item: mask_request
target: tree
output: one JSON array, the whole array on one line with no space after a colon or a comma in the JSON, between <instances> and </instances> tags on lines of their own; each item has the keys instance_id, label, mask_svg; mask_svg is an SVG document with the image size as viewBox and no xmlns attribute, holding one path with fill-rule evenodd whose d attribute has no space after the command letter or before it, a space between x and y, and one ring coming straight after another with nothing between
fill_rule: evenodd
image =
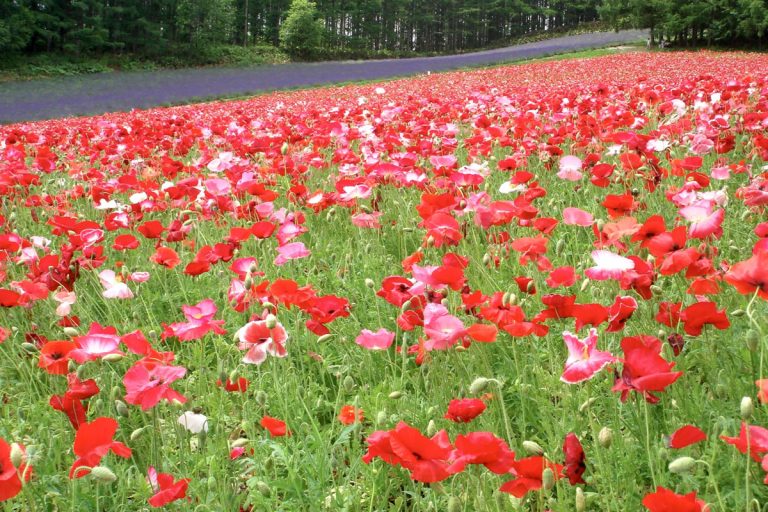
<instances>
[{"instance_id":1,"label":"tree","mask_svg":"<svg viewBox=\"0 0 768 512\"><path fill-rule=\"evenodd\" d=\"M322 42L324 30L323 22L317 19L318 13L315 3L307 0L293 0L291 4L284 22L280 27L280 46L291 55L300 58L310 58L316 53Z\"/></svg>"}]
</instances>

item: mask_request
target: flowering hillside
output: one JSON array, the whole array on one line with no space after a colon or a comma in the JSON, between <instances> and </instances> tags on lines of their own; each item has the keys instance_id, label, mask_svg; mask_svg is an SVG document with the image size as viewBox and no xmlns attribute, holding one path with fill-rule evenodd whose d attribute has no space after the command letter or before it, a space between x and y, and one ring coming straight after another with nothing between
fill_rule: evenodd
<instances>
[{"instance_id":1,"label":"flowering hillside","mask_svg":"<svg viewBox=\"0 0 768 512\"><path fill-rule=\"evenodd\" d=\"M11 510L133 511L165 506L168 510L615 511L761 511L768 495L768 330L768 55L728 53L637 53L588 59L556 61L426 76L383 83L273 94L250 99L0 127L0 381L4 385L0 426L0 497Z\"/></svg>"}]
</instances>

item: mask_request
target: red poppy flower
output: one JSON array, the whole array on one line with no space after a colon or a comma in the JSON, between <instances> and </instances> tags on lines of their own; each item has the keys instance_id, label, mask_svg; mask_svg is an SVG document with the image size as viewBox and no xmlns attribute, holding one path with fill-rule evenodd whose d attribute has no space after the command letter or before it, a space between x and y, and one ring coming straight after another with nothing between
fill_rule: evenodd
<instances>
[{"instance_id":1,"label":"red poppy flower","mask_svg":"<svg viewBox=\"0 0 768 512\"><path fill-rule=\"evenodd\" d=\"M346 405L341 408L338 418L341 423L345 425L349 425L353 424L357 422L362 422L364 418L364 414L363 410L352 405Z\"/></svg>"},{"instance_id":2,"label":"red poppy flower","mask_svg":"<svg viewBox=\"0 0 768 512\"><path fill-rule=\"evenodd\" d=\"M705 432L698 428L692 425L685 425L674 432L668 439L667 445L671 448L676 449L680 449L700 442L706 440L707 436Z\"/></svg>"},{"instance_id":3,"label":"red poppy flower","mask_svg":"<svg viewBox=\"0 0 768 512\"><path fill-rule=\"evenodd\" d=\"M655 492L645 496L642 503L649 512L704 512L706 503L696 498L696 491L685 495L679 495L669 490L659 486Z\"/></svg>"},{"instance_id":4,"label":"red poppy flower","mask_svg":"<svg viewBox=\"0 0 768 512\"><path fill-rule=\"evenodd\" d=\"M563 451L565 455L565 464L564 473L568 478L571 485L575 485L581 483L587 483L583 480L582 476L586 469L585 456L583 448L577 436L573 433L568 433L565 438L563 446Z\"/></svg>"},{"instance_id":5,"label":"red poppy flower","mask_svg":"<svg viewBox=\"0 0 768 512\"><path fill-rule=\"evenodd\" d=\"M457 435L455 442L455 462L449 467L449 472L454 473L462 471L467 464L481 464L491 471L496 474L504 474L509 472L514 462L515 453L510 450L506 442L489 432L471 432L466 435Z\"/></svg>"},{"instance_id":6,"label":"red poppy flower","mask_svg":"<svg viewBox=\"0 0 768 512\"><path fill-rule=\"evenodd\" d=\"M621 400L625 402L632 390L640 393L650 403L656 403L660 399L652 392L660 392L677 380L684 373L670 371L676 365L667 361L660 355L662 343L657 338L644 335L624 338L621 343L621 347L624 353L624 364L621 376L617 378L612 390L621 392Z\"/></svg>"},{"instance_id":7,"label":"red poppy flower","mask_svg":"<svg viewBox=\"0 0 768 512\"><path fill-rule=\"evenodd\" d=\"M150 497L148 501L152 507L161 507L172 502L186 497L186 493L190 479L185 478L174 481L174 477L171 474L163 473L158 474L154 467L150 466L148 469L148 480L154 492L153 496Z\"/></svg>"},{"instance_id":8,"label":"red poppy flower","mask_svg":"<svg viewBox=\"0 0 768 512\"><path fill-rule=\"evenodd\" d=\"M150 257L150 261L166 267L166 268L171 269L178 265L181 261L176 251L168 247L160 246L155 250L154 254Z\"/></svg>"},{"instance_id":9,"label":"red poppy flower","mask_svg":"<svg viewBox=\"0 0 768 512\"><path fill-rule=\"evenodd\" d=\"M552 470L556 480L562 478L563 466L550 461L541 456L533 456L516 461L512 463L510 471L516 478L506 482L501 486L499 490L513 495L518 498L523 498L528 492L541 489L542 485L542 476L545 469L548 468Z\"/></svg>"},{"instance_id":10,"label":"red poppy flower","mask_svg":"<svg viewBox=\"0 0 768 512\"><path fill-rule=\"evenodd\" d=\"M0 501L6 501L18 495L23 486L21 475L23 478L24 482L28 482L32 476L33 472L26 460L26 456L22 457L22 462L18 468L13 465L10 455L11 451L11 447L4 439L0 438ZM19 446L24 454L24 449L23 444Z\"/></svg>"},{"instance_id":11,"label":"red poppy flower","mask_svg":"<svg viewBox=\"0 0 768 512\"><path fill-rule=\"evenodd\" d=\"M704 325L712 325L719 330L723 330L730 327L730 323L724 310L717 310L716 304L712 302L699 302L684 309L680 312L680 319L683 323L685 332L692 336L697 336L701 334Z\"/></svg>"},{"instance_id":12,"label":"red poppy flower","mask_svg":"<svg viewBox=\"0 0 768 512\"><path fill-rule=\"evenodd\" d=\"M78 468L92 468L99 465L103 457L111 450L115 455L125 458L130 458L132 451L125 444L112 440L118 428L118 422L112 418L100 417L91 422L82 424L75 435L74 452L78 457L71 467L69 478L80 478L88 474L88 469L79 470Z\"/></svg>"},{"instance_id":13,"label":"red poppy flower","mask_svg":"<svg viewBox=\"0 0 768 512\"><path fill-rule=\"evenodd\" d=\"M768 300L768 251L759 251L747 260L734 264L725 274L725 280L736 288L737 291L742 294L753 294L756 290L761 298Z\"/></svg>"},{"instance_id":14,"label":"red poppy flower","mask_svg":"<svg viewBox=\"0 0 768 512\"><path fill-rule=\"evenodd\" d=\"M264 415L259 424L268 431L272 437L290 436L291 434L288 430L285 422L276 418Z\"/></svg>"},{"instance_id":15,"label":"red poppy flower","mask_svg":"<svg viewBox=\"0 0 768 512\"><path fill-rule=\"evenodd\" d=\"M470 422L483 412L485 411L486 405L481 399L453 399L450 402L444 418L448 419L457 423L466 423Z\"/></svg>"},{"instance_id":16,"label":"red poppy flower","mask_svg":"<svg viewBox=\"0 0 768 512\"><path fill-rule=\"evenodd\" d=\"M50 341L41 347L38 365L41 368L45 369L47 373L57 375L67 375L68 369L69 353L76 348L74 343L66 341Z\"/></svg>"},{"instance_id":17,"label":"red poppy flower","mask_svg":"<svg viewBox=\"0 0 768 512\"><path fill-rule=\"evenodd\" d=\"M389 431L377 431L371 434L366 440L368 451L363 457L363 461L367 464L374 458L378 457L390 464L399 465L410 471L413 480L428 483L438 482L447 478L455 472L450 466L449 460L454 452L444 429L431 438L427 438L416 429L401 421L395 428Z\"/></svg>"},{"instance_id":18,"label":"red poppy flower","mask_svg":"<svg viewBox=\"0 0 768 512\"><path fill-rule=\"evenodd\" d=\"M749 451L749 455L757 462L760 462L763 456L768 454L768 429L755 425L748 425L742 421L740 432L738 437L733 437L721 436L722 440L736 447L740 452L745 454Z\"/></svg>"}]
</instances>

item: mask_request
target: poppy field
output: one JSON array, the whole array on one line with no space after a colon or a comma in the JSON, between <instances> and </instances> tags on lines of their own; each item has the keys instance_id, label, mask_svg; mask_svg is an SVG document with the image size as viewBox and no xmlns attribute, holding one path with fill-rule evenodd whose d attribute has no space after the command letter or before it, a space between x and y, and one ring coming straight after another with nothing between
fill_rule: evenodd
<instances>
[{"instance_id":1,"label":"poppy field","mask_svg":"<svg viewBox=\"0 0 768 512\"><path fill-rule=\"evenodd\" d=\"M367 511L759 511L768 509L768 175L768 58L759 53L632 53L429 75L381 83L279 93L247 99L0 127L0 499L3 510L133 511L154 509L207 511L322 510Z\"/></svg>"}]
</instances>

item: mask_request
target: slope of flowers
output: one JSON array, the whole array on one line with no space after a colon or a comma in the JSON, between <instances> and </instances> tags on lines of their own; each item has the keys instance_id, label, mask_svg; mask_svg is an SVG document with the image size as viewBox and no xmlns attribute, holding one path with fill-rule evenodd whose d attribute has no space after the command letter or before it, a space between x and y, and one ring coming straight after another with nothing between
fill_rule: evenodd
<instances>
[{"instance_id":1,"label":"slope of flowers","mask_svg":"<svg viewBox=\"0 0 768 512\"><path fill-rule=\"evenodd\" d=\"M4 410L0 431L0 497L26 509L137 510L147 506L184 510L651 510L743 510L768 501L768 433L765 319L768 291L768 56L730 53L632 53L619 56L548 62L421 77L378 84L274 94L251 99L0 127L0 365Z\"/></svg>"}]
</instances>

